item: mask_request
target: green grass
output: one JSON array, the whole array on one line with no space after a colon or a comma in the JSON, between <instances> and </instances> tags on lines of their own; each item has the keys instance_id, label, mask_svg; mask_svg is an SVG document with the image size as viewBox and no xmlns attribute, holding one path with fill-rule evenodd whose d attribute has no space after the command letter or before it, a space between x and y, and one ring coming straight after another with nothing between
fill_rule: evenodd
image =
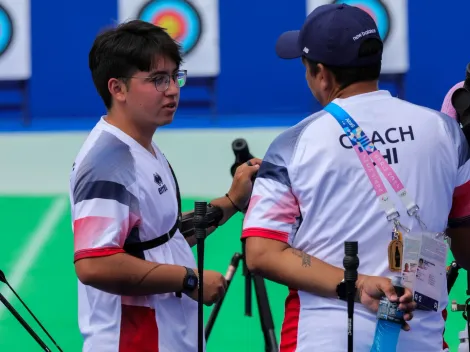
<instances>
[{"instance_id":1,"label":"green grass","mask_svg":"<svg viewBox=\"0 0 470 352\"><path fill-rule=\"evenodd\" d=\"M20 287L16 288L19 294L55 339L65 352L81 352L81 339L77 324L77 282L73 266L73 243L69 213L67 210L53 230L52 235L26 275ZM242 350L249 351L264 351L264 344L254 292L252 298L252 317L245 317L244 312L244 281L240 264L222 307L208 342L208 351L238 352ZM0 210L3 215L0 219L0 229L2 229L2 243L0 247L0 267L8 278L20 257L23 249L30 239L42 217L54 200L50 197L0 197ZM242 217L236 216L207 239L205 251L205 268L215 270L225 274L233 254L241 251L240 234ZM2 351L41 351L36 343L7 310L2 308L3 312L0 319L0 343ZM284 301L288 291L285 287L270 282L266 282L272 312L278 339L284 312ZM460 313L449 312L446 337L451 346L451 351L456 351L458 344L458 332L463 329L465 324ZM15 297L10 302L30 324L52 350L53 345L28 314ZM466 277L461 273L449 299L457 299L460 304L465 302ZM194 199L184 199L183 209L188 210L193 207ZM205 307L205 320L209 317L212 307ZM6 292L4 287L1 292Z\"/></svg>"}]
</instances>

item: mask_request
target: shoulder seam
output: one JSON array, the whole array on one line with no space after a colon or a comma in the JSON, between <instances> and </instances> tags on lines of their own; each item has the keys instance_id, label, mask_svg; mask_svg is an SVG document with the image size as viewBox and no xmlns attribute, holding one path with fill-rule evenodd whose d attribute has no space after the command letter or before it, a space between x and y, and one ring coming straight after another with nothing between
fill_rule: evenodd
<instances>
[{"instance_id":1,"label":"shoulder seam","mask_svg":"<svg viewBox=\"0 0 470 352\"><path fill-rule=\"evenodd\" d=\"M291 162L295 155L299 142L305 131L310 125L321 117L322 117L328 114L328 112L322 109L306 118L311 120L307 122L300 132L295 144L294 149L289 161L290 166Z\"/></svg>"}]
</instances>

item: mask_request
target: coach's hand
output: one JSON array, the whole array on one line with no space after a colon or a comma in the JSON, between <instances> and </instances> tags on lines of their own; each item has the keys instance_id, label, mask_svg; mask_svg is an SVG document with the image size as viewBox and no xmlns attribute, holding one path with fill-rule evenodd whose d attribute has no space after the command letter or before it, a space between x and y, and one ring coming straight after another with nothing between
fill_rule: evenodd
<instances>
[{"instance_id":1,"label":"coach's hand","mask_svg":"<svg viewBox=\"0 0 470 352\"><path fill-rule=\"evenodd\" d=\"M261 164L262 160L258 158L254 158L239 166L236 170L231 187L228 193L230 197L235 204L239 209L244 209L246 208L250 198L253 186L252 178L254 174L258 171Z\"/></svg>"},{"instance_id":2,"label":"coach's hand","mask_svg":"<svg viewBox=\"0 0 470 352\"><path fill-rule=\"evenodd\" d=\"M399 309L404 312L404 317L405 321L410 321L413 316L413 312L416 308L416 304L413 300L412 292L409 289L405 288L405 292L402 296L398 298L394 288L390 279L381 277L373 276L360 275L356 283L358 297L361 303L366 307L375 313L378 311L379 302L381 297L385 294L388 299L392 302L399 302ZM410 330L409 324L405 323L402 328L407 331Z\"/></svg>"},{"instance_id":3,"label":"coach's hand","mask_svg":"<svg viewBox=\"0 0 470 352\"><path fill-rule=\"evenodd\" d=\"M204 270L203 281L203 303L208 306L210 306L218 301L225 293L227 287L227 283L225 277L221 274L217 272L209 270ZM189 296L197 301L198 299L198 288L189 295ZM196 273L199 277L197 269L193 269Z\"/></svg>"}]
</instances>

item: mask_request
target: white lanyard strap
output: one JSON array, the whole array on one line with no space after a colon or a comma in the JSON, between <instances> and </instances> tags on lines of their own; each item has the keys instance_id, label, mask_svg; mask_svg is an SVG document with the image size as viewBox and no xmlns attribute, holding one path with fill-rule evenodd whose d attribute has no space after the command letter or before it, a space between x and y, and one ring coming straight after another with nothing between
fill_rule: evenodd
<instances>
[{"instance_id":1,"label":"white lanyard strap","mask_svg":"<svg viewBox=\"0 0 470 352\"><path fill-rule=\"evenodd\" d=\"M374 189L379 200L380 205L386 214L387 220L393 221L397 224L400 215L389 196L385 186L380 177L375 166L377 166L395 191L403 205L406 209L409 216L417 218L421 225L425 227L418 215L419 208L409 194L397 175L378 150L364 132L349 114L339 106L333 103L329 103L324 109L334 117L341 126L350 140L354 150L358 156L365 171Z\"/></svg>"}]
</instances>

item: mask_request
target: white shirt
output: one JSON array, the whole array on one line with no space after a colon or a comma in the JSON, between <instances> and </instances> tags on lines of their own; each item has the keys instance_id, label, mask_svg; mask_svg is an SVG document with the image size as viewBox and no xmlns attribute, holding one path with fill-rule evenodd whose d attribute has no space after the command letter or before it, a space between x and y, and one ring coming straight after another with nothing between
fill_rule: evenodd
<instances>
[{"instance_id":1,"label":"white shirt","mask_svg":"<svg viewBox=\"0 0 470 352\"><path fill-rule=\"evenodd\" d=\"M167 161L156 145L153 145L157 158L120 130L101 119L90 133L76 158L70 180L70 194L74 240L74 260L111 255L124 252L123 246L127 242L148 241L169 232L177 220L178 209L175 184ZM97 352L136 351L174 352L179 351L195 351L197 347L197 303L184 295L180 299L172 293L138 297L127 297L110 294L82 284L78 281L79 328L84 339L83 351ZM161 246L133 255L152 262L175 264L196 268L194 257L188 244L178 230L172 239Z\"/></svg>"},{"instance_id":2,"label":"white shirt","mask_svg":"<svg viewBox=\"0 0 470 352\"><path fill-rule=\"evenodd\" d=\"M361 274L389 277L396 275L388 270L387 248L391 238L391 226L378 202L375 192L359 160L341 126L328 112L320 111L282 133L269 147L258 174L244 224L243 237L258 236L279 240L339 268L343 268L344 241L358 241L360 265L358 270ZM379 150L397 174L420 208L420 215L430 231L443 231L454 222L467 220L470 215L470 166L467 143L457 123L447 115L394 98L385 90L332 101L349 113ZM347 350L347 319L346 302L336 299L323 298L309 293L291 289L286 304L285 318L281 336L281 352L302 351L343 352ZM419 352L442 352L444 321L441 312L416 311L410 325L412 331L400 333L397 350ZM359 304L355 304L354 327L354 351L370 351L375 331L376 316ZM408 217L395 193L385 178L379 173L401 215L400 222L411 229L420 229L417 220ZM442 285L441 309L446 307L448 299L446 285Z\"/></svg>"}]
</instances>

